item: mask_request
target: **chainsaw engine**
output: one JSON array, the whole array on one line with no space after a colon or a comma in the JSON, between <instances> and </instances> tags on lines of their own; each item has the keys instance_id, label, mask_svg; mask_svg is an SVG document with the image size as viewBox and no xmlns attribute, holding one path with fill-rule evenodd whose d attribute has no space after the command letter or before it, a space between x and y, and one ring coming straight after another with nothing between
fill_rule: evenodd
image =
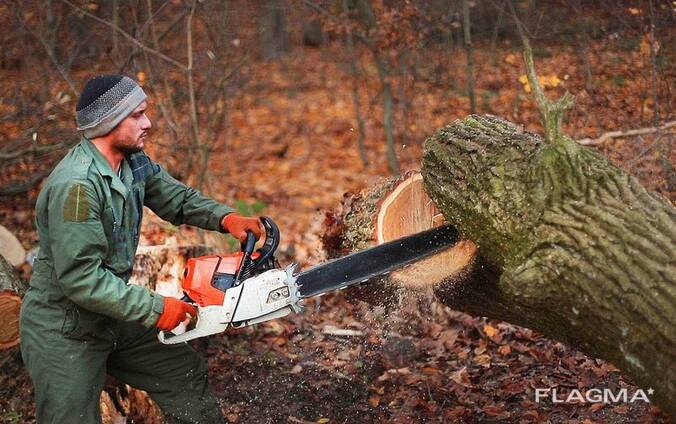
<instances>
[{"instance_id":1,"label":"chainsaw engine","mask_svg":"<svg viewBox=\"0 0 676 424\"><path fill-rule=\"evenodd\" d=\"M241 252L225 255L213 255L189 259L185 268L182 285L184 293L183 300L198 305L197 323L194 328L180 334L161 331L158 335L159 340L166 344L175 344L224 331L229 327L240 327L282 317L294 311L301 312L293 264L281 270L274 255L279 243L279 229L273 221L266 217L260 217L266 231L265 243L254 252L256 241L253 233L249 232Z\"/></svg>"},{"instance_id":2,"label":"chainsaw engine","mask_svg":"<svg viewBox=\"0 0 676 424\"><path fill-rule=\"evenodd\" d=\"M266 229L265 241L262 247L253 252L255 241L252 234L242 246L242 251L226 255L213 255L188 259L183 275L182 287L185 295L183 300L200 306L223 305L226 290L238 285L244 280L279 266L274 254L278 246L280 235L277 225L270 219L266 217L261 217L261 221Z\"/></svg>"}]
</instances>

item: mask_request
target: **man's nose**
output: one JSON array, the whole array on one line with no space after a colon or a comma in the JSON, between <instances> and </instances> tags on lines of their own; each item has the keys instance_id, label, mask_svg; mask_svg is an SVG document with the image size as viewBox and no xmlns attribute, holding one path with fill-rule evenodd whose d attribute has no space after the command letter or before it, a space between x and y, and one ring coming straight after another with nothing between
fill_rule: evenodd
<instances>
[{"instance_id":1,"label":"man's nose","mask_svg":"<svg viewBox=\"0 0 676 424\"><path fill-rule=\"evenodd\" d=\"M151 128L152 126L150 119L144 113L143 118L141 124L141 126L143 130L147 130Z\"/></svg>"}]
</instances>

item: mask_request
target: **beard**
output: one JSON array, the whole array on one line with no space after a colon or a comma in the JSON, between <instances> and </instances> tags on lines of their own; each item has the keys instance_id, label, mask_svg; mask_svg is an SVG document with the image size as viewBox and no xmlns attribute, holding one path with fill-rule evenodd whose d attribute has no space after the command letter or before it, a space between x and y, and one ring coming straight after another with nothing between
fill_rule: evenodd
<instances>
[{"instance_id":1,"label":"beard","mask_svg":"<svg viewBox=\"0 0 676 424\"><path fill-rule=\"evenodd\" d=\"M133 140L120 140L116 143L115 148L119 151L123 153L124 155L128 155L141 152L143 149L144 143L139 143L139 139L135 139ZM143 137L144 142L147 137Z\"/></svg>"},{"instance_id":2,"label":"beard","mask_svg":"<svg viewBox=\"0 0 676 424\"><path fill-rule=\"evenodd\" d=\"M117 146L119 151L121 151L124 155L128 155L136 153L143 151L143 147L139 146L134 146L120 145L118 146Z\"/></svg>"}]
</instances>

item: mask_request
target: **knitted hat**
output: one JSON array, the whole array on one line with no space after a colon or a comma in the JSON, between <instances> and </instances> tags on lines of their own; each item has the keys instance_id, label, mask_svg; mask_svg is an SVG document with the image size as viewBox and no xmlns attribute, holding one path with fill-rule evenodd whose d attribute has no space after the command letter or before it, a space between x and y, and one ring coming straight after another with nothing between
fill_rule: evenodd
<instances>
[{"instance_id":1,"label":"knitted hat","mask_svg":"<svg viewBox=\"0 0 676 424\"><path fill-rule=\"evenodd\" d=\"M146 99L146 95L140 86L131 78L121 75L102 75L90 79L86 84L79 98L76 108L76 115L77 129L83 132L84 136L89 139L105 135L114 129L116 125L125 118Z\"/></svg>"}]
</instances>

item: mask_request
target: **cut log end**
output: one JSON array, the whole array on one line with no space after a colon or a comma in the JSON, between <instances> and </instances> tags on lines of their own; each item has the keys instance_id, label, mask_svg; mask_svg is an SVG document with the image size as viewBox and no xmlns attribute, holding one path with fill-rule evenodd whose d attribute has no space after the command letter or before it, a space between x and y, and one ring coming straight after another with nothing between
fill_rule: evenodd
<instances>
[{"instance_id":1,"label":"cut log end","mask_svg":"<svg viewBox=\"0 0 676 424\"><path fill-rule=\"evenodd\" d=\"M21 303L21 298L15 293L8 290L0 291L0 314L3 318L3 324L0 328L0 350L9 348L17 345L20 341L19 332L19 315Z\"/></svg>"},{"instance_id":2,"label":"cut log end","mask_svg":"<svg viewBox=\"0 0 676 424\"><path fill-rule=\"evenodd\" d=\"M425 191L422 175L415 170L396 179L388 180L373 188L355 195L346 196L340 207L327 216L323 235L324 247L329 258L341 256L376 244L380 244L435 227L445 223L444 217ZM385 299L397 298L390 295L393 290L399 289L423 291L451 281L457 281L460 276L467 275L477 251L476 245L468 240L463 240L454 246L399 270L392 272L385 278L369 283L366 291L373 294L382 294ZM359 299L370 301L374 296L364 297L364 293L360 293Z\"/></svg>"},{"instance_id":3,"label":"cut log end","mask_svg":"<svg viewBox=\"0 0 676 424\"><path fill-rule=\"evenodd\" d=\"M422 177L419 172L409 172L399 179L398 183L378 201L378 205L376 217L374 224L374 237L377 245L393 240L427 230L445 223L445 219L435 204L426 193ZM398 286L408 289L421 290L436 286L451 279L470 265L476 253L476 246L470 240L464 240L454 246L443 251L390 274L390 280Z\"/></svg>"},{"instance_id":4,"label":"cut log end","mask_svg":"<svg viewBox=\"0 0 676 424\"><path fill-rule=\"evenodd\" d=\"M423 290L427 288L434 288L439 285L451 282L462 281L461 277L466 275L465 270L469 269L476 255L477 249L475 244L468 240L462 240L458 244L430 257L417 262L407 267L392 273L389 277L400 286L408 289L417 290Z\"/></svg>"}]
</instances>

